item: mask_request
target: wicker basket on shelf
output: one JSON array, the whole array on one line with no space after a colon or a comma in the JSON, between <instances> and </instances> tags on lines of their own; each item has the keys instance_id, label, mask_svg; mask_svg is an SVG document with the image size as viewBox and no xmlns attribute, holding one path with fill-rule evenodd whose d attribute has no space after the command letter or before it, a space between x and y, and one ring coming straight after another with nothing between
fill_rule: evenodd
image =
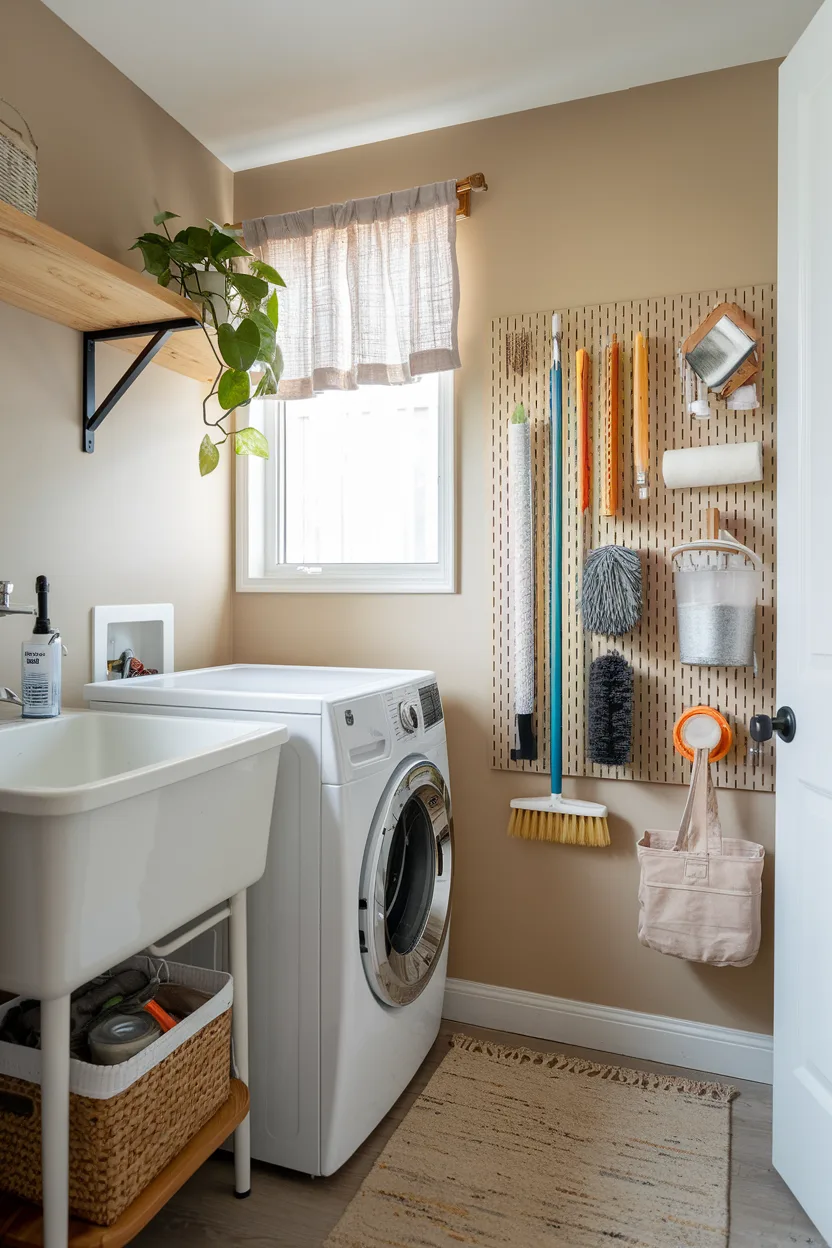
<instances>
[{"instance_id":1,"label":"wicker basket on shelf","mask_svg":"<svg viewBox=\"0 0 832 1248\"><path fill-rule=\"evenodd\" d=\"M172 982L215 994L202 1007L129 1060L117 1066L99 1066L71 1059L69 1128L69 1205L71 1216L102 1226L111 1226L152 1181L175 1158L229 1098L231 1073L231 1006L233 986L229 975L167 962ZM39 1205L42 1197L40 1051L0 1041L0 1189ZM126 964L141 965L139 957Z\"/></svg>"},{"instance_id":2,"label":"wicker basket on shelf","mask_svg":"<svg viewBox=\"0 0 832 1248\"><path fill-rule=\"evenodd\" d=\"M27 121L10 102L0 97L0 199L32 217L37 217L38 193L37 147ZM15 114L12 120L7 119L8 112Z\"/></svg>"}]
</instances>

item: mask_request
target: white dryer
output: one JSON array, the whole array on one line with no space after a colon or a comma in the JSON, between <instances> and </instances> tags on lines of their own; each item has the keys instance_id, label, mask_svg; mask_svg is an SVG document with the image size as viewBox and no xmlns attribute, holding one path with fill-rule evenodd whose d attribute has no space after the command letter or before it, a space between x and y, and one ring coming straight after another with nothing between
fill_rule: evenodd
<instances>
[{"instance_id":1,"label":"white dryer","mask_svg":"<svg viewBox=\"0 0 832 1248\"><path fill-rule=\"evenodd\" d=\"M426 1056L438 1032L444 994L453 871L453 834L444 719L436 678L431 672L236 665L86 685L85 698L97 709L282 721L291 733L281 755L268 861L264 877L249 893L249 1002L251 1029L252 1150L254 1158L314 1174L331 1174L351 1155L395 1102Z\"/></svg>"}]
</instances>

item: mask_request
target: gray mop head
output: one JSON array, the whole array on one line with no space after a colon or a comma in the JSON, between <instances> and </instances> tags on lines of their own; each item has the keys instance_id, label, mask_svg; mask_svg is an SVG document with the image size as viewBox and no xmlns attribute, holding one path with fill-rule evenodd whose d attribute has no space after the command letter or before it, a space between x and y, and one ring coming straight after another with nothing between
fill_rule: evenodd
<instances>
[{"instance_id":1,"label":"gray mop head","mask_svg":"<svg viewBox=\"0 0 832 1248\"><path fill-rule=\"evenodd\" d=\"M633 670L623 657L614 651L594 659L590 667L588 689L588 714L587 723L588 753L594 763L611 766L622 766L630 762L633 712Z\"/></svg>"},{"instance_id":2,"label":"gray mop head","mask_svg":"<svg viewBox=\"0 0 832 1248\"><path fill-rule=\"evenodd\" d=\"M636 551L618 545L606 545L591 551L585 559L580 603L585 631L610 636L619 636L631 631L640 620L642 608L642 583L641 560Z\"/></svg>"}]
</instances>

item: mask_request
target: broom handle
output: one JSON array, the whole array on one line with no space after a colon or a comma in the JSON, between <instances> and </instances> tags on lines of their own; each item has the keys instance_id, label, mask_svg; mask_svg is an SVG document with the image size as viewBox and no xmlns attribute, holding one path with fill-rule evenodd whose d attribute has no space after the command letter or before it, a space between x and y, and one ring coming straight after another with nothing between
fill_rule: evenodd
<instances>
[{"instance_id":1,"label":"broom handle","mask_svg":"<svg viewBox=\"0 0 832 1248\"><path fill-rule=\"evenodd\" d=\"M561 632L562 610L562 567L563 563L562 540L563 458L563 394L560 334L553 319L553 357L550 373L550 646L551 685L550 694L550 761L552 794L559 796L562 791L562 641Z\"/></svg>"}]
</instances>

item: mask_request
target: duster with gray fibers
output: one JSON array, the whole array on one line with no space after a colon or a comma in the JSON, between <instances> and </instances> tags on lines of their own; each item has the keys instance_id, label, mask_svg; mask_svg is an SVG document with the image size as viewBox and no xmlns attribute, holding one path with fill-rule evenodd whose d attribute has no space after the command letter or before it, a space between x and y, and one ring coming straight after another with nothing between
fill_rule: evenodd
<instances>
[{"instance_id":1,"label":"duster with gray fibers","mask_svg":"<svg viewBox=\"0 0 832 1248\"><path fill-rule=\"evenodd\" d=\"M638 552L622 546L606 545L590 551L585 560L580 605L585 631L608 636L619 636L631 631L640 620L642 608L642 579L641 562Z\"/></svg>"},{"instance_id":2,"label":"duster with gray fibers","mask_svg":"<svg viewBox=\"0 0 832 1248\"><path fill-rule=\"evenodd\" d=\"M587 730L589 756L594 763L611 766L623 766L631 761L631 752L633 709L633 670L620 653L612 651L595 659L589 668Z\"/></svg>"}]
</instances>

